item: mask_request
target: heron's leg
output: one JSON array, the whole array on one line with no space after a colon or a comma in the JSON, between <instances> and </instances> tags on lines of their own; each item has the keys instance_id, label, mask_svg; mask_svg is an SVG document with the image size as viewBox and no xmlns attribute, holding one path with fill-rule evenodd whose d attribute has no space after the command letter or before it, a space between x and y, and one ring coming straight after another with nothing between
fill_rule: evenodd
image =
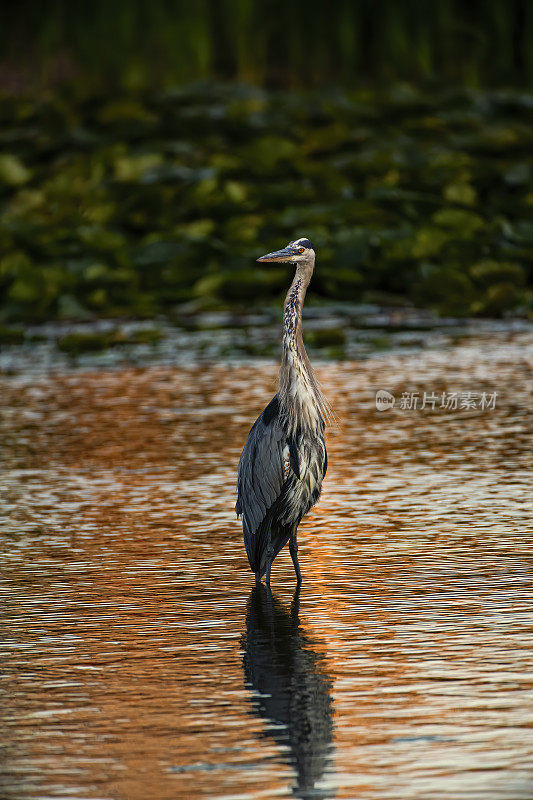
<instances>
[{"instance_id":1,"label":"heron's leg","mask_svg":"<svg viewBox=\"0 0 533 800\"><path fill-rule=\"evenodd\" d=\"M265 580L267 586L270 587L270 582L271 568L274 558L274 549L270 542L266 552L267 562Z\"/></svg>"},{"instance_id":2,"label":"heron's leg","mask_svg":"<svg viewBox=\"0 0 533 800\"><path fill-rule=\"evenodd\" d=\"M261 575L259 571L255 573L255 583L256 587L260 587L261 585Z\"/></svg>"},{"instance_id":3,"label":"heron's leg","mask_svg":"<svg viewBox=\"0 0 533 800\"><path fill-rule=\"evenodd\" d=\"M300 568L297 554L298 550L297 537L297 526L295 526L290 538L289 544L289 548L297 579L297 585L300 585L302 581L302 576Z\"/></svg>"}]
</instances>

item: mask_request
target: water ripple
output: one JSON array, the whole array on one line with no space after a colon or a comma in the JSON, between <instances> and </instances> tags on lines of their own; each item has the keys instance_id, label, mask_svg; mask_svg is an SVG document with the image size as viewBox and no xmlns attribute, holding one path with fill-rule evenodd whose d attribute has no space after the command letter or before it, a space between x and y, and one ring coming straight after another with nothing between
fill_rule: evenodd
<instances>
[{"instance_id":1,"label":"water ripple","mask_svg":"<svg viewBox=\"0 0 533 800\"><path fill-rule=\"evenodd\" d=\"M184 800L188 798L378 798L382 800L530 800L533 795L533 669L531 471L531 335L521 331L461 340L456 345L317 367L341 424L328 432L330 466L321 502L301 526L301 561L306 582L296 596L290 557L282 552L273 569L273 597L253 591L234 511L236 463L250 424L274 389L275 365L164 366L2 378L1 534L3 740L0 785L5 800L54 797ZM393 391L498 391L497 408L488 412L375 411L375 389Z\"/></svg>"}]
</instances>

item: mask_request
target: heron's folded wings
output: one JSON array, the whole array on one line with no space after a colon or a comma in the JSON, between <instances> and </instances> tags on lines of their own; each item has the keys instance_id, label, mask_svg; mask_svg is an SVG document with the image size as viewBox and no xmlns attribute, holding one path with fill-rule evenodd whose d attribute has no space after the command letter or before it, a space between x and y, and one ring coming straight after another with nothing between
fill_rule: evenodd
<instances>
[{"instance_id":1,"label":"heron's folded wings","mask_svg":"<svg viewBox=\"0 0 533 800\"><path fill-rule=\"evenodd\" d=\"M245 539L255 533L271 507L280 496L285 479L284 454L286 447L286 436L281 426L277 415L269 418L264 411L257 420L251 430L240 459L238 474L238 497L236 507L237 514L242 514ZM269 421L265 423L265 415Z\"/></svg>"}]
</instances>

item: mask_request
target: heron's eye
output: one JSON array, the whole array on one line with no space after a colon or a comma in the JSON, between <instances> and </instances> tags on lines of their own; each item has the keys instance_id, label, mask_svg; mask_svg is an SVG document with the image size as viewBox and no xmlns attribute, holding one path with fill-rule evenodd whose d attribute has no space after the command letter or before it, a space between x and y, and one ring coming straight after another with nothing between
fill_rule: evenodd
<instances>
[{"instance_id":1,"label":"heron's eye","mask_svg":"<svg viewBox=\"0 0 533 800\"><path fill-rule=\"evenodd\" d=\"M304 252L304 248L303 247L299 247L301 248L298 248L300 253L303 253Z\"/></svg>"}]
</instances>

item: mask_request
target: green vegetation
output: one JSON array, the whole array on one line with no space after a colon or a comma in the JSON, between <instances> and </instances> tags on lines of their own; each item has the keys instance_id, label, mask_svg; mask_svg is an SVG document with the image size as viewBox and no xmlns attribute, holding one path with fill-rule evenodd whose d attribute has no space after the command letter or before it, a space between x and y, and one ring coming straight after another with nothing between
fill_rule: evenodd
<instances>
[{"instance_id":1,"label":"green vegetation","mask_svg":"<svg viewBox=\"0 0 533 800\"><path fill-rule=\"evenodd\" d=\"M531 164L533 130L527 120L533 106L533 96L519 91L418 91L404 85L388 90L330 91L310 94L278 93L242 87L204 84L164 91L79 99L67 91L44 94L37 99L9 96L0 100L0 322L120 316L150 317L191 303L198 308L278 302L290 270L257 265L254 258L302 234L308 235L319 248L319 266L312 286L314 298L400 303L408 301L452 314L498 315L529 312L533 261L533 170Z\"/></svg>"},{"instance_id":2,"label":"green vegetation","mask_svg":"<svg viewBox=\"0 0 533 800\"><path fill-rule=\"evenodd\" d=\"M22 344L26 338L23 330L19 328L0 326L0 345L5 344L3 345Z\"/></svg>"},{"instance_id":3,"label":"green vegetation","mask_svg":"<svg viewBox=\"0 0 533 800\"><path fill-rule=\"evenodd\" d=\"M533 79L533 4L527 0L368 0L140 0L46 0L23 0L3 3L0 36L1 64L0 83L17 88L72 84L77 91L148 90L207 79L241 81L278 89L313 88L338 83L353 88L365 83L438 80L442 85L499 86L531 86Z\"/></svg>"},{"instance_id":4,"label":"green vegetation","mask_svg":"<svg viewBox=\"0 0 533 800\"><path fill-rule=\"evenodd\" d=\"M74 332L58 338L57 343L58 348L69 355L77 355L87 352L94 352L117 346L144 344L156 344L164 335L156 328L146 328L126 333L118 329L105 332Z\"/></svg>"}]
</instances>

